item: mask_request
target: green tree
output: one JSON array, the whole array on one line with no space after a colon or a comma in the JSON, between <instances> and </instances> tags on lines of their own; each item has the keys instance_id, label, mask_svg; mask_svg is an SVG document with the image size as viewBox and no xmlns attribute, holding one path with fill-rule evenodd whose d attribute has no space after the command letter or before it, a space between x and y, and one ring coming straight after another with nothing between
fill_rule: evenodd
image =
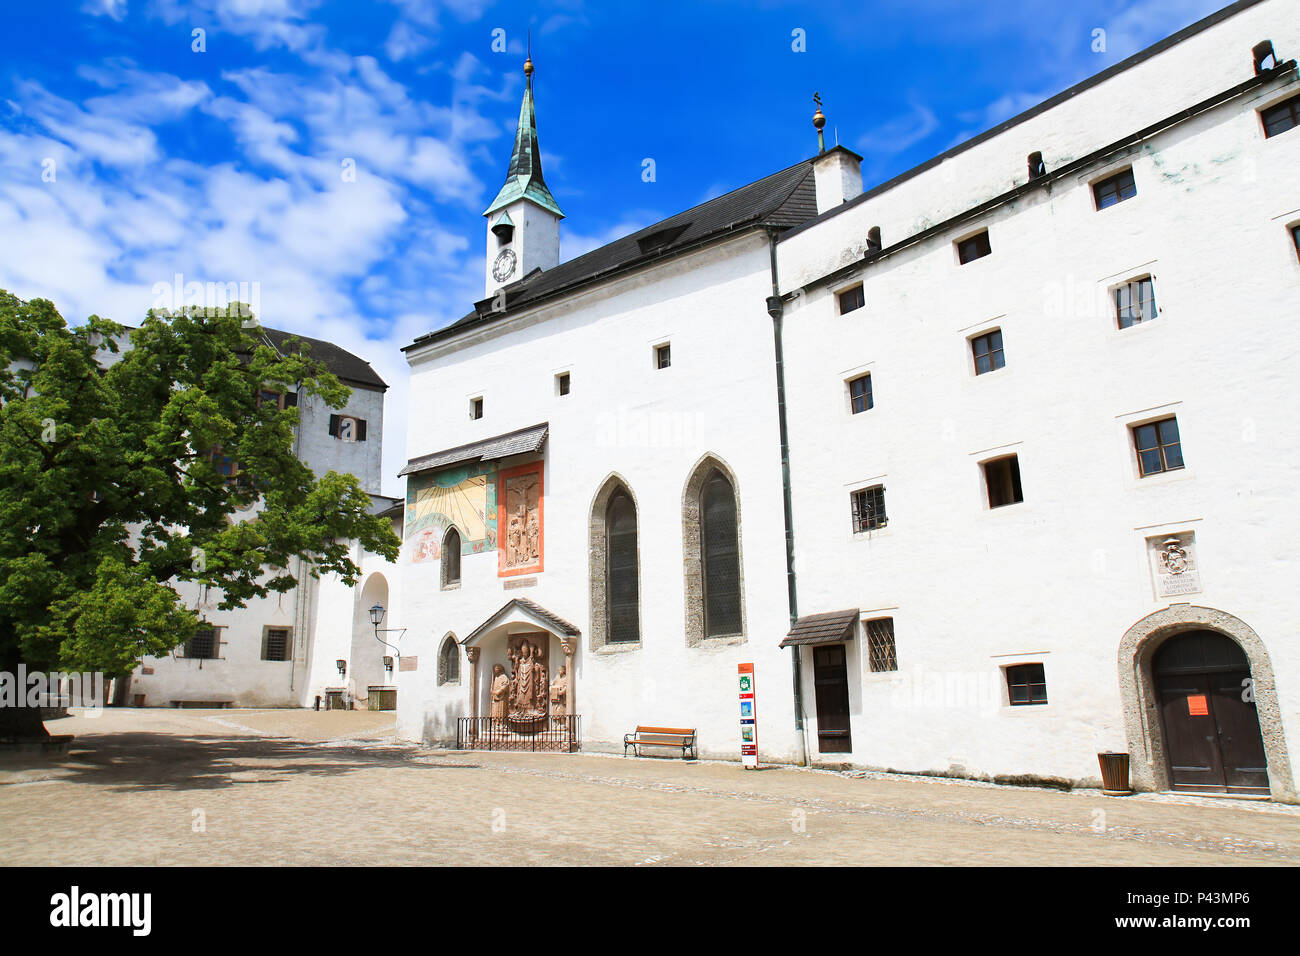
<instances>
[{"instance_id":1,"label":"green tree","mask_svg":"<svg viewBox=\"0 0 1300 956\"><path fill-rule=\"evenodd\" d=\"M150 312L120 353L116 341L126 329L96 316L71 329L48 300L22 301L0 289L0 665L4 671L102 670L110 677L129 674L142 656L165 654L194 635L198 619L181 602L173 582L190 581L221 589L223 609L242 606L251 597L291 590L298 582L288 569L296 556L308 561L313 573L335 572L354 585L360 572L348 555L351 540L393 562L401 545L387 520L367 513L372 501L354 476L330 472L318 477L294 454L299 408L258 401L263 388L318 396L332 408L342 408L350 392L294 339L279 351L264 342L243 305L215 315L195 307L172 315ZM0 706L0 738L45 735L38 711ZM232 481L221 470L222 460L238 462L239 478Z\"/></svg>"}]
</instances>

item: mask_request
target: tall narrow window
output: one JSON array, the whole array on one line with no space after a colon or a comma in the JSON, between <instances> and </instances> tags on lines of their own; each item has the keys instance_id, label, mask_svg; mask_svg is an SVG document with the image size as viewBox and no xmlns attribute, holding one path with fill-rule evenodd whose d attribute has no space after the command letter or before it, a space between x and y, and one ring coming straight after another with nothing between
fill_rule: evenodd
<instances>
[{"instance_id":1,"label":"tall narrow window","mask_svg":"<svg viewBox=\"0 0 1300 956\"><path fill-rule=\"evenodd\" d=\"M443 639L438 658L438 672L437 681L439 685L458 683L460 678L460 659L459 646L453 634L449 634Z\"/></svg>"},{"instance_id":2,"label":"tall narrow window","mask_svg":"<svg viewBox=\"0 0 1300 956\"><path fill-rule=\"evenodd\" d=\"M729 480L719 471L714 471L704 484L700 505L703 573L705 636L735 635L742 631L738 530L734 490Z\"/></svg>"},{"instance_id":3,"label":"tall narrow window","mask_svg":"<svg viewBox=\"0 0 1300 956\"><path fill-rule=\"evenodd\" d=\"M1132 429L1141 477L1183 468L1184 464L1176 416L1137 426Z\"/></svg>"},{"instance_id":4,"label":"tall narrow window","mask_svg":"<svg viewBox=\"0 0 1300 956\"><path fill-rule=\"evenodd\" d=\"M475 397L470 400L470 418L473 420L478 420L483 418L484 410L484 401L482 397Z\"/></svg>"},{"instance_id":5,"label":"tall narrow window","mask_svg":"<svg viewBox=\"0 0 1300 956\"><path fill-rule=\"evenodd\" d=\"M567 396L570 392L570 373L561 373L556 376L556 388L558 396Z\"/></svg>"},{"instance_id":6,"label":"tall narrow window","mask_svg":"<svg viewBox=\"0 0 1300 956\"><path fill-rule=\"evenodd\" d=\"M1137 192L1132 169L1131 167L1098 182L1093 185L1095 208L1099 211L1135 196Z\"/></svg>"},{"instance_id":7,"label":"tall narrow window","mask_svg":"<svg viewBox=\"0 0 1300 956\"><path fill-rule=\"evenodd\" d=\"M671 367L671 346L669 342L655 347L655 361L657 369L665 369Z\"/></svg>"},{"instance_id":8,"label":"tall narrow window","mask_svg":"<svg viewBox=\"0 0 1300 956\"><path fill-rule=\"evenodd\" d=\"M626 491L620 489L614 493L609 502L606 513L606 580L607 640L611 643L631 643L639 640L639 599L637 517L634 503Z\"/></svg>"},{"instance_id":9,"label":"tall narrow window","mask_svg":"<svg viewBox=\"0 0 1300 956\"><path fill-rule=\"evenodd\" d=\"M881 618L866 621L869 664L871 672L885 672L898 670L897 656L894 633L894 623L892 618Z\"/></svg>"},{"instance_id":10,"label":"tall narrow window","mask_svg":"<svg viewBox=\"0 0 1300 956\"><path fill-rule=\"evenodd\" d=\"M873 400L871 378L869 374L854 379L848 382L852 413L857 414L873 408Z\"/></svg>"},{"instance_id":11,"label":"tall narrow window","mask_svg":"<svg viewBox=\"0 0 1300 956\"><path fill-rule=\"evenodd\" d=\"M1003 368L1005 364L1002 333L999 328L975 337L970 340L977 375Z\"/></svg>"},{"instance_id":12,"label":"tall narrow window","mask_svg":"<svg viewBox=\"0 0 1300 956\"><path fill-rule=\"evenodd\" d=\"M1148 276L1125 283L1115 289L1116 312L1118 328L1126 329L1140 323L1150 321L1156 317L1157 311L1152 277Z\"/></svg>"},{"instance_id":13,"label":"tall narrow window","mask_svg":"<svg viewBox=\"0 0 1300 956\"><path fill-rule=\"evenodd\" d=\"M459 585L461 580L461 558L462 544L460 532L453 526L448 528L443 540L441 554L441 585L444 589Z\"/></svg>"}]
</instances>

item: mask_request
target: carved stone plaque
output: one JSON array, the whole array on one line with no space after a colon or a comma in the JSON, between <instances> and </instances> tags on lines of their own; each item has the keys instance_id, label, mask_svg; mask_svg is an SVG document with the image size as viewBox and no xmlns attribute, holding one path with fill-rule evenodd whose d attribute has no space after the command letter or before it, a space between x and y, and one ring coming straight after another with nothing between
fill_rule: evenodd
<instances>
[{"instance_id":1,"label":"carved stone plaque","mask_svg":"<svg viewBox=\"0 0 1300 956\"><path fill-rule=\"evenodd\" d=\"M498 498L498 536L499 576L540 572L543 568L543 462L537 462L500 472Z\"/></svg>"},{"instance_id":2,"label":"carved stone plaque","mask_svg":"<svg viewBox=\"0 0 1300 956\"><path fill-rule=\"evenodd\" d=\"M1187 531L1147 538L1148 555L1157 597L1171 597L1201 592L1202 586L1196 551L1194 532Z\"/></svg>"}]
</instances>

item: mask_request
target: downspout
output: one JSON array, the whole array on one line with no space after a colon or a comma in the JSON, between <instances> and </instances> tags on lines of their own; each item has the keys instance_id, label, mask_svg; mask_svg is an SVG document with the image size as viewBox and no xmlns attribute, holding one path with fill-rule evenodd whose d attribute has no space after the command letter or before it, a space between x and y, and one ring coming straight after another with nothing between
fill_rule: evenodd
<instances>
[{"instance_id":1,"label":"downspout","mask_svg":"<svg viewBox=\"0 0 1300 956\"><path fill-rule=\"evenodd\" d=\"M798 616L789 443L785 391L783 347L783 318L784 304L780 294L778 278L775 230L768 228L768 233L771 282L771 295L766 299L767 310L773 321L777 402L782 470L782 481L789 618L792 627ZM802 696L801 655L799 645L791 646L793 696L798 765L807 766L807 745Z\"/></svg>"}]
</instances>

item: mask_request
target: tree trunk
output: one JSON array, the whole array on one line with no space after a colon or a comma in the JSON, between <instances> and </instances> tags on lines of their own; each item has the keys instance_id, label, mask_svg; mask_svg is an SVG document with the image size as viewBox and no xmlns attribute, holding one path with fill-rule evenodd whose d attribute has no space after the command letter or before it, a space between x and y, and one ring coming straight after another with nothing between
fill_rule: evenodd
<instances>
[{"instance_id":1,"label":"tree trunk","mask_svg":"<svg viewBox=\"0 0 1300 956\"><path fill-rule=\"evenodd\" d=\"M26 670L20 670L21 661L15 653L3 654L3 669L14 683L12 700L0 698L0 741L22 741L26 742L48 740L50 736L44 725L40 708L26 707L28 689L24 684L18 684L18 675Z\"/></svg>"}]
</instances>

